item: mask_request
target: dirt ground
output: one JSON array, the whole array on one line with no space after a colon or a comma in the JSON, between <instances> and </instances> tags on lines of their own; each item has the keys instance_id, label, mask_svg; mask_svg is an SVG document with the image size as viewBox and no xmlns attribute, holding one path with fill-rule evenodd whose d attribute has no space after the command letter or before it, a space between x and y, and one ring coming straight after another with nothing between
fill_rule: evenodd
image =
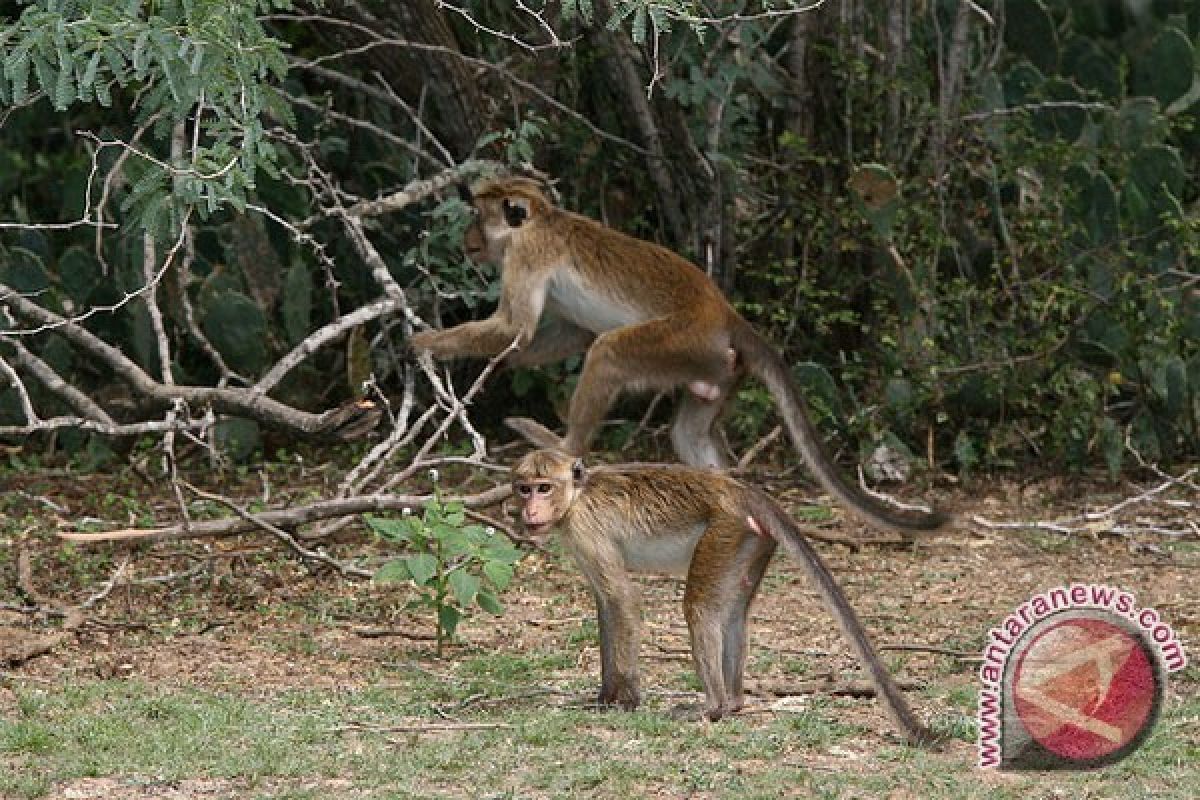
<instances>
[{"instance_id":1,"label":"dirt ground","mask_svg":"<svg viewBox=\"0 0 1200 800\"><path fill-rule=\"evenodd\" d=\"M150 512L160 522L173 522L171 493L139 489L129 503L132 485L104 477L47 475L7 476L7 507L0 548L9 554L0 564L0 636L41 636L55 631L45 618L12 610L28 601L17 589L17 553L27 552L38 591L64 608L93 595L123 562L116 586L56 648L0 673L0 715L13 714L16 702L11 682L51 687L75 680L135 677L144 683L238 691L257 696L296 687L342 689L364 686L400 658L432 651L429 620L401 610L403 591L343 579L328 569L303 566L274 540L259 535L155 545L66 547L52 536L90 516L112 526L136 524ZM1157 501L1132 505L1107 522L1066 534L1029 530L990 531L972 521L911 546L867 543L857 548L822 542L820 549L879 645L915 649L888 653L903 679L937 691L909 696L925 719L941 714L935 700L959 690L974 694L978 654L986 631L1034 593L1073 582L1106 583L1135 593L1139 606L1156 608L1197 660L1200 640L1200 536L1170 538L1150 529L1192 524L1195 500L1184 485L1163 493ZM748 678L754 709L780 702L827 676L839 686L855 662L797 567L777 555L754 610ZM594 613L582 580L568 560L552 552L532 554L521 562L502 617L478 616L461 627L464 651L534 652L572 647L579 674L599 677L595 642L569 640ZM1023 486L999 480L936 492L940 504L963 515L980 514L991 520L1052 520L1111 505L1152 485L1068 484L1054 478ZM651 576L645 579L646 630L642 648L643 684L654 694L689 666L686 631L679 608L680 582ZM237 795L237 781L195 780L144 789L108 778L89 778L59 788L55 795L67 798L127 797L190 800ZM357 527L344 530L328 550L339 559L381 558L384 551ZM889 725L876 704L866 699L852 705L855 722L882 733ZM837 515L827 530L869 541L871 534ZM789 508L813 497L810 490L773 486ZM1170 684L1174 695L1196 696L1200 689L1192 672ZM312 788L341 798L356 795L336 781L315 781ZM252 479L228 493L262 494ZM1111 535L1113 523L1140 529L1135 535ZM274 502L300 501L300 490L291 498L277 495ZM545 687L514 687L513 694Z\"/></svg>"}]
</instances>

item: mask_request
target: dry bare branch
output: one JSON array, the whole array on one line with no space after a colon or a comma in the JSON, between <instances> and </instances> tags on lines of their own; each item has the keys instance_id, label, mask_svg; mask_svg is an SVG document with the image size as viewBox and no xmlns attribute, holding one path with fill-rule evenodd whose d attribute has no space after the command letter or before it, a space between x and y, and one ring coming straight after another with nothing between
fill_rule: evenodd
<instances>
[{"instance_id":1,"label":"dry bare branch","mask_svg":"<svg viewBox=\"0 0 1200 800\"><path fill-rule=\"evenodd\" d=\"M1191 480L1200 472L1200 467L1192 467L1178 477L1160 474L1164 478L1161 482L1103 508L1051 520L994 521L978 514L970 515L970 521L985 531L1022 531L1035 530L1066 535L1077 535L1081 534L1123 536L1150 535L1172 538L1200 538L1200 502L1162 497L1164 493L1173 488L1184 488L1192 495L1196 486ZM1166 508L1166 516L1176 521L1166 526L1144 518L1122 520L1122 514L1128 514L1132 509L1158 503Z\"/></svg>"},{"instance_id":2,"label":"dry bare branch","mask_svg":"<svg viewBox=\"0 0 1200 800\"><path fill-rule=\"evenodd\" d=\"M422 506L433 499L433 495L402 495L385 493L327 500L308 505L261 512L255 515L255 521L238 518L193 521L189 531L180 525L151 529L129 528L103 532L77 532L61 531L57 535L64 540L87 543L133 540L148 542L172 541L193 538L214 538L242 534L257 528L264 522L279 528L290 529L324 520L367 513L397 512ZM441 502L460 502L467 508L485 508L501 502L511 495L511 487L503 485L472 495L443 497Z\"/></svg>"}]
</instances>

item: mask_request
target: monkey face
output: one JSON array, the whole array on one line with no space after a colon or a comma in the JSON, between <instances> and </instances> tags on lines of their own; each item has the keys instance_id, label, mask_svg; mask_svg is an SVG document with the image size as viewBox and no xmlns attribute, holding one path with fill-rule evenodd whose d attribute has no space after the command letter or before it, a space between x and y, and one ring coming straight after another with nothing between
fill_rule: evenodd
<instances>
[{"instance_id":1,"label":"monkey face","mask_svg":"<svg viewBox=\"0 0 1200 800\"><path fill-rule=\"evenodd\" d=\"M521 517L526 531L534 537L548 533L551 528L561 520L569 507L566 489L557 482L548 480L533 480L529 481L519 481L514 484L514 492L522 503Z\"/></svg>"},{"instance_id":2,"label":"monkey face","mask_svg":"<svg viewBox=\"0 0 1200 800\"><path fill-rule=\"evenodd\" d=\"M514 234L550 211L552 205L537 182L527 178L515 177L501 180L484 180L466 193L477 212L477 220L464 236L464 249L473 260L484 260L501 265L510 241Z\"/></svg>"},{"instance_id":3,"label":"monkey face","mask_svg":"<svg viewBox=\"0 0 1200 800\"><path fill-rule=\"evenodd\" d=\"M517 228L507 222L501 198L477 198L477 220L465 231L463 245L466 255L477 263L487 262L498 265L502 265L512 234Z\"/></svg>"},{"instance_id":4,"label":"monkey face","mask_svg":"<svg viewBox=\"0 0 1200 800\"><path fill-rule=\"evenodd\" d=\"M560 522L570 509L578 493L582 490L585 480L585 471L581 459L548 448L528 453L514 468L513 492L522 504L521 518L526 530L531 535L536 537L547 533Z\"/></svg>"}]
</instances>

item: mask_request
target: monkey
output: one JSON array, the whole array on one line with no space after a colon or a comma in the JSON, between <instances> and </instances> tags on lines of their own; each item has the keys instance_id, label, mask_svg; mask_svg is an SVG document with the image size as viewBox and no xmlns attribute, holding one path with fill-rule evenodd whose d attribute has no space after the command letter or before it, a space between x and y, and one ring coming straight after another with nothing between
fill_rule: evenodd
<instances>
[{"instance_id":1,"label":"monkey","mask_svg":"<svg viewBox=\"0 0 1200 800\"><path fill-rule=\"evenodd\" d=\"M494 315L443 330L422 331L411 338L412 349L439 358L496 356L516 341L519 349L507 358L511 366L536 366L586 351L581 374L569 405L565 440L532 420L518 419L510 423L539 445L582 456L611 406L621 391L684 389L670 434L679 460L694 466L727 467L713 429L744 372L761 379L776 402L792 442L825 490L869 523L883 529L904 533L941 528L949 519L939 512L899 511L863 493L841 475L826 453L803 399L776 351L740 316L705 272L665 247L628 236L587 217L558 208L533 179L513 176L483 180L470 189L459 187L478 214L463 239L468 255L498 264L501 270L501 297Z\"/></svg>"},{"instance_id":2,"label":"monkey","mask_svg":"<svg viewBox=\"0 0 1200 800\"><path fill-rule=\"evenodd\" d=\"M918 721L872 645L858 617L824 561L788 515L767 494L720 471L677 465L630 465L586 470L580 457L560 451L545 449L527 453L513 469L513 491L521 506L520 515L528 536L539 542L556 530L590 585L597 609L601 659L600 704L634 710L640 701L637 661L641 602L631 572L667 572L686 576L683 608L690 635L693 661L705 694L705 715L715 721L742 709L748 610L778 543L804 568L867 672L879 698L897 729L910 744L935 744L937 738Z\"/></svg>"}]
</instances>

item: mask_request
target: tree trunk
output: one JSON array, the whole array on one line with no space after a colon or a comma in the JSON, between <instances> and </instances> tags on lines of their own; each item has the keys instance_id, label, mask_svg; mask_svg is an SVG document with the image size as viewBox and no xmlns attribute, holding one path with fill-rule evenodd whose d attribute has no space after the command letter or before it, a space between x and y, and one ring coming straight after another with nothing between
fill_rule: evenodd
<instances>
[{"instance_id":1,"label":"tree trunk","mask_svg":"<svg viewBox=\"0 0 1200 800\"><path fill-rule=\"evenodd\" d=\"M624 31L611 31L601 23L596 28L599 43L610 68L617 77L616 83L629 106L633 122L648 153L646 157L647 172L655 189L665 229L673 247L698 260L719 285L728 286L732 272L726 269L726 258L732 251L732 226L726 223L727 204L722 200L721 177L699 148L688 129L686 117L677 104L660 92L649 93L652 71L645 53L635 45ZM596 4L602 18L611 16L611 7L606 0L600 0Z\"/></svg>"},{"instance_id":2,"label":"tree trunk","mask_svg":"<svg viewBox=\"0 0 1200 800\"><path fill-rule=\"evenodd\" d=\"M434 0L407 0L401 3L363 2L356 0L342 0L330 6L338 16L367 28L379 35L431 46L435 48L374 47L357 56L370 73L375 73L406 103L420 112L427 104L435 112L422 118L459 161L468 156L487 127L488 107L480 90L478 78L469 66L453 54L461 51L460 43ZM368 37L350 28L340 27L328 31L318 26L318 35L334 38L344 47L363 45ZM367 84L379 85L379 81L367 75L363 77Z\"/></svg>"}]
</instances>

